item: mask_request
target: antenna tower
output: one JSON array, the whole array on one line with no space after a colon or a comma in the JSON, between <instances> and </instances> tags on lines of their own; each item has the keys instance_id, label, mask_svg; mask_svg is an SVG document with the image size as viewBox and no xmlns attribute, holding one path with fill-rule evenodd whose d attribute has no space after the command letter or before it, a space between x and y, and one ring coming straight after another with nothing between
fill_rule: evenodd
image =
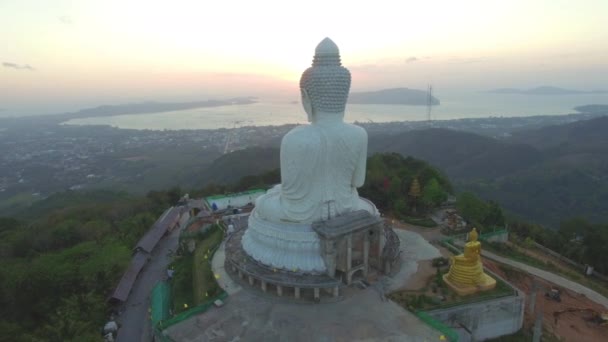
<instances>
[{"instance_id":1,"label":"antenna tower","mask_svg":"<svg viewBox=\"0 0 608 342\"><path fill-rule=\"evenodd\" d=\"M432 104L433 106L432 99L432 93L433 89L432 85L429 85L428 88L427 108L427 123L430 125L432 122L431 116Z\"/></svg>"}]
</instances>

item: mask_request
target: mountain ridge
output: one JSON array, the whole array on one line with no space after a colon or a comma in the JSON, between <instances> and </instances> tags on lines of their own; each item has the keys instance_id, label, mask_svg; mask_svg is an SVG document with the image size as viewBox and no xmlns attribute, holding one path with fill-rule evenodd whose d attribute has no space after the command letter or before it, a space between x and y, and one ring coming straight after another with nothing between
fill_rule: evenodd
<instances>
[{"instance_id":1,"label":"mountain ridge","mask_svg":"<svg viewBox=\"0 0 608 342\"><path fill-rule=\"evenodd\" d=\"M537 95L554 95L595 94L601 94L608 93L608 91L602 90L597 90L585 91L569 89L551 86L540 86L528 89L510 88L499 88L485 91L486 93L507 94Z\"/></svg>"}]
</instances>

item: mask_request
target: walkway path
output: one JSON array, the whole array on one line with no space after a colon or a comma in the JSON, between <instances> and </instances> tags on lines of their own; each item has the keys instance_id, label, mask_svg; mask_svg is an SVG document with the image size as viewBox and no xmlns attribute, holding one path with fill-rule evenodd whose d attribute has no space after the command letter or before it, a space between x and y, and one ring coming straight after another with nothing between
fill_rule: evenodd
<instances>
[{"instance_id":1,"label":"walkway path","mask_svg":"<svg viewBox=\"0 0 608 342\"><path fill-rule=\"evenodd\" d=\"M241 286L234 282L228 274L227 274L224 266L225 262L225 241L223 241L215 253L212 262L212 270L215 275L218 276L217 281L219 286L223 289L230 295L232 295L238 292L242 289Z\"/></svg>"},{"instance_id":2,"label":"walkway path","mask_svg":"<svg viewBox=\"0 0 608 342\"><path fill-rule=\"evenodd\" d=\"M119 315L118 320L121 326L118 332L117 339L118 342L132 342L145 341L147 342L152 340L151 329L149 318L150 295L153 288L159 280L164 279L166 275L166 270L170 260L168 255L169 249L175 251L178 245L180 228L175 228L170 235L162 239L154 250L149 261L141 272L137 280L127 301L124 305L124 311Z\"/></svg>"},{"instance_id":3,"label":"walkway path","mask_svg":"<svg viewBox=\"0 0 608 342\"><path fill-rule=\"evenodd\" d=\"M593 301L602 305L608 309L608 298L591 289L588 288L580 284L553 273L519 262L500 256L485 250L482 250L482 255L488 258L496 261L516 268L527 272L560 286L568 289L577 293L582 294Z\"/></svg>"}]
</instances>

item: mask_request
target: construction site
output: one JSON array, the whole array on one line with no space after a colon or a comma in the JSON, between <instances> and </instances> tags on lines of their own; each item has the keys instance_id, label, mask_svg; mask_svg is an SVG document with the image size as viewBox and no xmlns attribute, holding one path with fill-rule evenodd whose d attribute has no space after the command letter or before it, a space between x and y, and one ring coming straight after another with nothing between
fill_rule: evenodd
<instances>
[{"instance_id":1,"label":"construction site","mask_svg":"<svg viewBox=\"0 0 608 342\"><path fill-rule=\"evenodd\" d=\"M533 336L536 329L542 336L544 340L567 341L582 341L599 342L608 340L608 308L591 300L585 296L559 286L555 284L511 267L499 264L486 259L483 266L508 279L515 287L527 294L525 301L525 309L523 331Z\"/></svg>"}]
</instances>

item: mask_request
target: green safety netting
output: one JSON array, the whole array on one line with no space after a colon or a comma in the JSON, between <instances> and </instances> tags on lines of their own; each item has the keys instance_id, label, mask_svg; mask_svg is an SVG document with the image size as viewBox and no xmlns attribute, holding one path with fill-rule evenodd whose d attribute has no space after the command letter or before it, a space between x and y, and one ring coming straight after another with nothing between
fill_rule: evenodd
<instances>
[{"instance_id":1,"label":"green safety netting","mask_svg":"<svg viewBox=\"0 0 608 342\"><path fill-rule=\"evenodd\" d=\"M156 326L160 332L161 331L171 326L181 322L188 319L193 316L200 314L206 311L213 305L214 301L218 299L223 300L227 297L227 292L222 292L221 294L189 310L183 312L167 320L162 321Z\"/></svg>"},{"instance_id":2,"label":"green safety netting","mask_svg":"<svg viewBox=\"0 0 608 342\"><path fill-rule=\"evenodd\" d=\"M459 336L457 332L452 329L441 322L435 319L423 311L418 311L414 314L422 321L432 328L438 331L442 334L440 340L446 339L452 342L458 342Z\"/></svg>"},{"instance_id":3,"label":"green safety netting","mask_svg":"<svg viewBox=\"0 0 608 342\"><path fill-rule=\"evenodd\" d=\"M170 315L171 297L170 290L170 286L168 282L164 281L159 281L155 286L152 291L151 297L150 310L150 318L153 326L156 326L160 322L169 319Z\"/></svg>"}]
</instances>

